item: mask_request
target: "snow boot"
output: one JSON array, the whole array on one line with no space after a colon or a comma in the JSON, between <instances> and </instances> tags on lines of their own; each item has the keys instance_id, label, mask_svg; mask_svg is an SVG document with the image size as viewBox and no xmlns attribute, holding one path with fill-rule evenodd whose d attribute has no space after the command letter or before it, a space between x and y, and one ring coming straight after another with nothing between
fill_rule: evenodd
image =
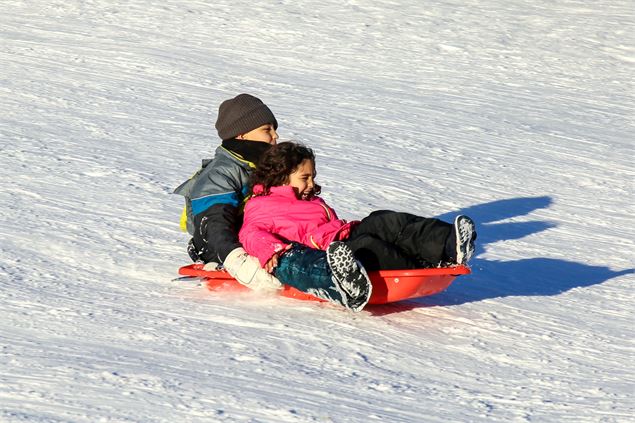
<instances>
[{"instance_id":1,"label":"snow boot","mask_svg":"<svg viewBox=\"0 0 635 423\"><path fill-rule=\"evenodd\" d=\"M330 244L327 248L327 261L332 272L333 280L340 290L344 292L347 298L348 308L355 312L361 311L368 302L372 292L372 285L368 276L362 265L355 258L353 252L344 242L336 241Z\"/></svg>"},{"instance_id":2,"label":"snow boot","mask_svg":"<svg viewBox=\"0 0 635 423\"><path fill-rule=\"evenodd\" d=\"M474 244L477 234L476 235L475 224L470 217L463 215L458 215L455 220L454 225L456 244L456 263L460 265L465 265L472 257L475 249Z\"/></svg>"}]
</instances>

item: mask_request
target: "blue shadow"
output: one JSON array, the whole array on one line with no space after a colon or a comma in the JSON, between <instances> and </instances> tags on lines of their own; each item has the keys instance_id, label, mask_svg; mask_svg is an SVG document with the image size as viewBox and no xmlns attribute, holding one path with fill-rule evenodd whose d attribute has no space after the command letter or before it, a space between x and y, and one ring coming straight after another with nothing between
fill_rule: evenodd
<instances>
[{"instance_id":1,"label":"blue shadow","mask_svg":"<svg viewBox=\"0 0 635 423\"><path fill-rule=\"evenodd\" d=\"M541 221L527 222L517 222L495 223L502 220L526 215L537 209L548 208L552 203L552 199L547 196L538 197L519 198L500 200L471 207L438 216L439 219L449 222L453 222L455 215L462 214L469 216L476 222L478 235L477 248L497 241L517 239L555 227L554 223Z\"/></svg>"},{"instance_id":2,"label":"blue shadow","mask_svg":"<svg viewBox=\"0 0 635 423\"><path fill-rule=\"evenodd\" d=\"M575 288L582 288L598 284L622 275L635 273L635 269L616 271L604 266L594 266L563 260L547 258L530 258L513 261L494 261L475 259L470 262L473 271L472 275L459 277L445 292L429 297L425 297L392 305L370 307L371 314L380 315L403 311L419 307L455 305L495 298L511 296L550 296L559 294ZM547 196L500 200L474 206L437 217L451 223L457 214L464 214L472 217L477 224L477 255L488 244L503 240L518 239L555 227L555 223L542 221L526 222L496 222L509 218L526 215L535 210L549 207L553 200Z\"/></svg>"},{"instance_id":3,"label":"blue shadow","mask_svg":"<svg viewBox=\"0 0 635 423\"><path fill-rule=\"evenodd\" d=\"M445 291L433 297L423 298L416 301L426 305L454 305L483 300L511 296L550 296L557 295L575 288L583 288L602 283L619 276L635 273L634 269L616 271L604 266L593 266L575 262L546 258L532 258L505 262L498 261L474 260L472 264L473 274L463 279L459 278Z\"/></svg>"}]
</instances>

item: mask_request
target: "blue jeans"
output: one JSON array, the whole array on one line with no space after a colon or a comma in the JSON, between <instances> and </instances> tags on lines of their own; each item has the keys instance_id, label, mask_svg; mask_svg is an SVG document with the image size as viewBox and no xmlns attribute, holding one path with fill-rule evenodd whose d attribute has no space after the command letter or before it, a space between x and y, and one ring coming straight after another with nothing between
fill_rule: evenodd
<instances>
[{"instance_id":1,"label":"blue jeans","mask_svg":"<svg viewBox=\"0 0 635 423\"><path fill-rule=\"evenodd\" d=\"M281 256L275 271L275 275L279 281L303 292L308 293L322 299L343 305L342 295L332 279L332 273L327 260L327 256L325 251L313 249L297 243L293 243L291 249Z\"/></svg>"}]
</instances>

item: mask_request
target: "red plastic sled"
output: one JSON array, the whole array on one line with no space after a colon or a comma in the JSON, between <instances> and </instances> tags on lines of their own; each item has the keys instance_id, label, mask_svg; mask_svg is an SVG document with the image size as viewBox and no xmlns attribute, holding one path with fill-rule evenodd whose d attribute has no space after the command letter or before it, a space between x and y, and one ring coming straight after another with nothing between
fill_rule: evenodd
<instances>
[{"instance_id":1,"label":"red plastic sled","mask_svg":"<svg viewBox=\"0 0 635 423\"><path fill-rule=\"evenodd\" d=\"M405 270L384 270L368 272L374 289L368 304L384 304L412 298L433 295L446 289L457 276L471 273L469 267L463 266L432 268ZM249 291L249 289L239 283L225 271L209 271L203 270L203 264L192 264L179 268L179 274L184 276L199 277L203 278L206 282L208 289L214 291ZM302 300L325 301L284 284L284 286L279 295Z\"/></svg>"}]
</instances>

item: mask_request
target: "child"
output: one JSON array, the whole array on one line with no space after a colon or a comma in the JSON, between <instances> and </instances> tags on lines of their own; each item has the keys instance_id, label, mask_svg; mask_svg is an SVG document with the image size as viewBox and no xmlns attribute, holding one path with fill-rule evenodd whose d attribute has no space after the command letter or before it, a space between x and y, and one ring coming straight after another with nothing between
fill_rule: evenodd
<instances>
[{"instance_id":1,"label":"child","mask_svg":"<svg viewBox=\"0 0 635 423\"><path fill-rule=\"evenodd\" d=\"M446 263L466 264L474 252L475 224L466 216L457 216L454 225L439 220L390 211L375 211L361 221L349 222L338 219L336 213L319 197L320 187L315 182L315 159L312 149L296 144L287 142L272 147L263 154L256 170L252 175L253 196L245 205L243 226L238 236L246 251L256 256L264 268L274 272L283 283L294 284L279 272L287 255L295 256L299 244L325 250L330 254L343 243L349 247L366 270L415 268L435 266ZM305 283L299 288L308 289Z\"/></svg>"},{"instance_id":2,"label":"child","mask_svg":"<svg viewBox=\"0 0 635 423\"><path fill-rule=\"evenodd\" d=\"M277 120L269 108L259 99L248 94L240 94L234 98L226 100L220 106L215 127L223 143L217 148L213 160L204 160L202 168L192 177L179 186L174 192L186 196L186 205L181 221L182 230L184 226L192 236L188 245L188 252L193 261L201 261L209 264L208 268L214 268L218 263L222 263L231 275L244 284L256 289L276 288L280 285L278 281L253 268L253 261L242 248L236 234L241 222L241 208L247 194L249 176L260 156L272 145L276 144L278 136L276 130L278 126Z\"/></svg>"},{"instance_id":3,"label":"child","mask_svg":"<svg viewBox=\"0 0 635 423\"><path fill-rule=\"evenodd\" d=\"M188 252L192 260L206 263L206 269L216 269L219 263L241 283L255 290L276 289L281 286L279 281L269 273L262 269L257 259L247 254L238 239L238 230L242 223L242 206L247 197L249 176L258 160L271 146L276 144L278 123L271 110L259 99L248 94L241 94L220 104L215 126L222 141L212 160L204 161L202 168L192 177L179 186L174 192L186 197L186 205L180 226L192 235L188 245ZM329 279L334 275L328 264L328 260L321 260L307 248L304 255L288 256L286 277L301 280L308 278L307 272ZM341 246L338 251L349 260L340 261L338 277L344 282L348 291L361 292L354 284L366 284L362 271L352 257L352 253L346 246ZM327 298L332 299L341 293L334 293ZM345 298L340 298L340 303L348 303ZM306 260L312 258L310 267Z\"/></svg>"}]
</instances>

